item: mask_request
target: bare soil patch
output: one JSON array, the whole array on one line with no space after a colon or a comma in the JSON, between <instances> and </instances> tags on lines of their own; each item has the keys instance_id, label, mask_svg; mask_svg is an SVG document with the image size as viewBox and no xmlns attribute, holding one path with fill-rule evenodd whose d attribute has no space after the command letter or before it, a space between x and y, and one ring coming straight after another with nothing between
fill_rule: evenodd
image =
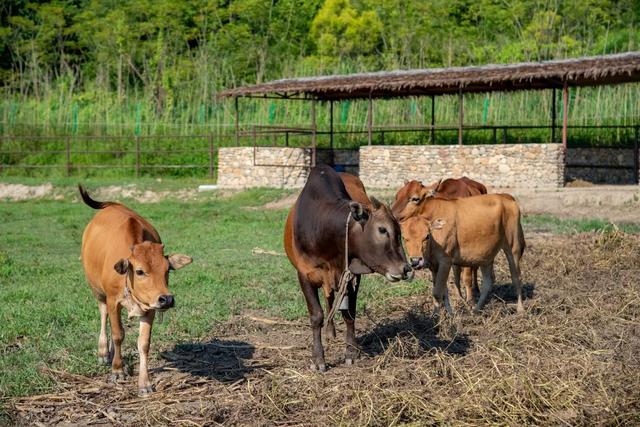
<instances>
[{"instance_id":1,"label":"bare soil patch","mask_svg":"<svg viewBox=\"0 0 640 427\"><path fill-rule=\"evenodd\" d=\"M530 235L522 269L526 292L525 315L515 315L515 293L508 281L507 267L501 255L496 270L498 284L486 309L479 316L468 313L457 300L457 318L439 323L431 317L430 283L425 284L425 296L395 299L383 305L368 300L369 309L359 313L357 337L362 353L355 366L344 366L343 322L338 321L339 338L326 342L328 373L322 374L309 370L311 333L306 319L291 321L263 317L258 313L246 313L216 327L209 338L167 348L152 363L156 393L148 398L138 398L135 377L118 384L107 383L107 375L90 378L57 371L46 371L57 381L59 392L15 399L7 403L15 422L22 424L211 425L387 425L407 423L472 425L485 424L531 425L636 424L640 413L640 254L640 236L615 233L566 236Z\"/></svg>"},{"instance_id":2,"label":"bare soil patch","mask_svg":"<svg viewBox=\"0 0 640 427\"><path fill-rule=\"evenodd\" d=\"M43 198L51 195L53 191L53 185L49 183L46 183L42 185L32 186L20 184L14 184L0 183L0 200L15 201L19 201Z\"/></svg>"}]
</instances>

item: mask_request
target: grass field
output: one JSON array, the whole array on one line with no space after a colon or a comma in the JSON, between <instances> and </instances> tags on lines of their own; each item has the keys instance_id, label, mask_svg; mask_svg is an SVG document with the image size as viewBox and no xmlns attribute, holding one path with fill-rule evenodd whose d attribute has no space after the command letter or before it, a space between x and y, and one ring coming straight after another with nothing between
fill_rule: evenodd
<instances>
[{"instance_id":1,"label":"grass field","mask_svg":"<svg viewBox=\"0 0 640 427\"><path fill-rule=\"evenodd\" d=\"M281 239L286 210L264 209L264 205L291 193L284 190L255 190L227 194L222 192L180 195L180 189L193 186L194 181L136 181L138 188L176 193L154 203L141 203L125 198L124 202L150 220L160 232L168 250L193 255L193 264L171 275L170 286L176 297L176 307L165 316L165 321L154 325L151 356L154 365L162 364L159 352L179 349L211 338L222 331L247 329L227 324L233 316L253 312L297 325L306 325L306 308L296 282L294 271L284 256ZM82 231L94 212L78 200L71 181L57 180L55 198L18 202L0 202L0 397L0 423L11 419L8 403L16 397L56 392L64 389L64 382L49 373L60 372L98 378L92 380L100 385L109 368L96 365L98 308L85 282L79 258ZM535 244L524 273L538 278L534 285L542 289L544 281L573 280L575 271L584 268L607 272L615 264L588 265L600 259L611 257L619 247L637 251L636 237L624 237L608 251L588 240L583 254L580 243L568 245L569 253L546 247L544 239ZM372 312L384 316L409 309L431 287L422 280L389 284L375 276L367 276L363 282L359 312ZM562 220L547 216L529 216L524 219L525 234L537 233L571 240L585 232L597 232L592 236L628 236L603 221ZM429 351L413 349L411 341L390 341L360 369L371 369L387 379L383 366L395 357L411 366L428 358L427 366L444 362ZM511 319L507 325L523 334L517 341L536 335L536 327L550 327L547 312L535 297L529 321L518 326ZM444 413L423 418L408 397L411 391L398 385L397 394L387 398L396 405L399 394L405 396L406 416L395 421L455 420ZM550 417L515 415L511 422L587 421L589 413L577 412ZM288 393L273 413L262 411L259 424L291 419L284 415L298 404ZM137 364L136 345L137 323L125 321L127 336L123 349L126 358L132 366ZM296 394L274 378L268 389L243 390L262 403L281 392ZM525 395L553 400L554 386L529 383L518 376ZM545 402L531 408L532 413L559 410L576 405L589 393L577 392L570 397L570 405ZM552 302L561 297L566 311L581 306L564 290L549 294L536 290L535 295ZM295 338L303 348L293 367L305 364L310 333L305 326ZM498 302L481 323L500 326L502 314L512 318ZM547 379L575 387L573 373L582 362ZM636 311L626 315L624 310L636 310L637 299L616 313L627 322L637 322ZM394 419L376 415L373 419L352 418L358 424L389 424ZM491 392L506 404L515 405L508 396L512 385L500 390L498 384ZM542 341L536 344L550 353L565 352L564 345ZM628 402L624 391L613 401L635 409L640 399ZM246 425L250 419L229 419L229 409L221 410L220 419ZM599 347L585 352L598 361L608 355ZM509 417L494 415L474 420L508 423ZM88 181L89 190L119 183L108 181ZM595 272L577 277L589 281L587 288L600 282ZM595 312L584 312L583 326L594 320L602 321ZM620 225L623 232L640 232L639 224ZM550 251L558 258L552 268L543 261ZM350 419L348 412L327 420L344 422ZM440 385L457 375L451 371L438 379ZM623 291L637 296L637 288L623 286ZM530 362L521 362L524 370L535 369ZM449 345L460 345L460 336L454 336ZM473 340L473 329L464 333L467 340ZM491 349L499 352L500 343L492 342ZM285 331L283 340L290 342L292 336ZM592 403L602 414L601 401ZM540 395L528 389L544 388ZM366 398L354 391L351 398ZM519 360L519 355L509 352L509 357ZM563 274L559 269L563 263L568 270ZM570 340L563 329L558 335ZM558 395L567 399L567 394L558 390ZM616 418L598 418L612 423ZM460 364L471 359L463 355ZM419 317L416 325L426 325ZM128 388L136 388L132 378ZM364 347L375 345L365 340ZM290 360L281 355L280 362ZM624 260L633 255L625 252Z\"/></svg>"}]
</instances>

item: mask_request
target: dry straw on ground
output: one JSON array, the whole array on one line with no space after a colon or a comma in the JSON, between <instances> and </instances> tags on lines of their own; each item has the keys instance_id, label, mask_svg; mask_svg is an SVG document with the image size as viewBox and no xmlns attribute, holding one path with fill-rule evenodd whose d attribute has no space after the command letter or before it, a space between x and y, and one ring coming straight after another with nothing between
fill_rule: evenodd
<instances>
[{"instance_id":1,"label":"dry straw on ground","mask_svg":"<svg viewBox=\"0 0 640 427\"><path fill-rule=\"evenodd\" d=\"M138 398L134 379L121 384L106 383L107 375L89 378L56 371L46 371L57 381L59 392L11 400L9 405L16 422L24 424L211 425L394 425L414 422L418 425L438 423L462 425L495 424L521 425L632 424L640 423L640 273L640 237L615 232L607 234L588 234L569 237L537 236L530 238L522 269L527 295L525 315L515 315L513 290L510 285L499 286L486 310L479 316L460 311L455 327L440 331L429 315L431 302L426 296L395 300L383 306L368 302L372 308L360 314L358 337L363 354L355 367L342 366L343 339L330 340L327 346L328 373L320 374L308 370L310 333L306 320L291 322L251 315L236 317L213 332L213 339L168 348L154 364L153 378L157 391L151 398ZM499 283L507 283L508 277L502 255L496 271Z\"/></svg>"}]
</instances>

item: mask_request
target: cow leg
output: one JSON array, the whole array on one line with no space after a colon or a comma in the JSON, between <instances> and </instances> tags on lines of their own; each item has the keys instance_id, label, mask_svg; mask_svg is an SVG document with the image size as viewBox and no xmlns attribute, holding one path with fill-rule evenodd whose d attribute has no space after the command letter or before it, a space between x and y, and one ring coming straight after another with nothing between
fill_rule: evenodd
<instances>
[{"instance_id":1,"label":"cow leg","mask_svg":"<svg viewBox=\"0 0 640 427\"><path fill-rule=\"evenodd\" d=\"M152 327L155 315L155 310L149 310L140 318L139 329L139 335L137 343L140 361L139 362L139 373L138 382L139 394L144 395L152 392L153 391L151 383L149 379L148 370L148 356L149 352Z\"/></svg>"},{"instance_id":2,"label":"cow leg","mask_svg":"<svg viewBox=\"0 0 640 427\"><path fill-rule=\"evenodd\" d=\"M121 320L121 308L118 304L107 300L107 307L111 328L111 333L113 345L112 374L112 380L122 379L126 376L123 367L121 352L121 348L124 337L124 329Z\"/></svg>"},{"instance_id":3,"label":"cow leg","mask_svg":"<svg viewBox=\"0 0 640 427\"><path fill-rule=\"evenodd\" d=\"M336 338L336 333L335 326L333 318L328 318L326 324L325 328L325 332L329 338ZM327 314L329 313L334 303L335 297L335 293L333 289L332 289L327 296L325 293L326 309Z\"/></svg>"},{"instance_id":4,"label":"cow leg","mask_svg":"<svg viewBox=\"0 0 640 427\"><path fill-rule=\"evenodd\" d=\"M341 310L342 315L346 325L345 339L346 343L345 358L345 365L352 365L358 354L359 350L355 338L355 326L356 310L357 296L359 288L361 275L356 275L355 279L347 286L347 294L349 299L348 304L348 310Z\"/></svg>"},{"instance_id":5,"label":"cow leg","mask_svg":"<svg viewBox=\"0 0 640 427\"><path fill-rule=\"evenodd\" d=\"M300 273L298 273L299 280L303 294L304 294L310 318L310 323L313 334L313 342L312 359L314 364L311 369L316 368L321 372L325 372L326 368L324 356L324 352L321 339L321 332L324 319L324 314L319 301L318 291L304 275Z\"/></svg>"},{"instance_id":6,"label":"cow leg","mask_svg":"<svg viewBox=\"0 0 640 427\"><path fill-rule=\"evenodd\" d=\"M447 284L449 273L451 269L451 263L439 263L437 270L437 274L433 289L433 296L435 306L434 315L439 315L441 307L444 305L447 314L453 315L453 311L450 305L448 295L448 289Z\"/></svg>"},{"instance_id":7,"label":"cow leg","mask_svg":"<svg viewBox=\"0 0 640 427\"><path fill-rule=\"evenodd\" d=\"M471 301L473 301L479 294L480 293L478 281L478 266L470 268L472 269L473 281L471 293L471 297L472 297Z\"/></svg>"},{"instance_id":8,"label":"cow leg","mask_svg":"<svg viewBox=\"0 0 640 427\"><path fill-rule=\"evenodd\" d=\"M480 296L474 309L475 312L479 312L483 306L492 288L493 284L492 276L493 270L493 263L481 266L482 276L482 287Z\"/></svg>"},{"instance_id":9,"label":"cow leg","mask_svg":"<svg viewBox=\"0 0 640 427\"><path fill-rule=\"evenodd\" d=\"M98 301L98 305L100 313L100 331L98 343L98 352L97 356L99 365L100 364L108 365L110 361L109 344L107 334L107 315L108 315L106 302Z\"/></svg>"},{"instance_id":10,"label":"cow leg","mask_svg":"<svg viewBox=\"0 0 640 427\"><path fill-rule=\"evenodd\" d=\"M520 257L513 254L509 248L504 250L506 256L508 261L513 286L515 287L517 295L517 313L524 313L524 307L522 299L522 286L520 278L520 269L519 265Z\"/></svg>"},{"instance_id":11,"label":"cow leg","mask_svg":"<svg viewBox=\"0 0 640 427\"><path fill-rule=\"evenodd\" d=\"M474 300L474 285L473 280L475 267L464 267L462 270L462 282L464 285L466 292L466 300L467 304L472 305Z\"/></svg>"},{"instance_id":12,"label":"cow leg","mask_svg":"<svg viewBox=\"0 0 640 427\"><path fill-rule=\"evenodd\" d=\"M464 298L461 291L460 281L461 283L461 272L463 272L463 270L460 266L454 265L452 267L454 279L454 283L456 287L459 297L463 300L465 299Z\"/></svg>"}]
</instances>

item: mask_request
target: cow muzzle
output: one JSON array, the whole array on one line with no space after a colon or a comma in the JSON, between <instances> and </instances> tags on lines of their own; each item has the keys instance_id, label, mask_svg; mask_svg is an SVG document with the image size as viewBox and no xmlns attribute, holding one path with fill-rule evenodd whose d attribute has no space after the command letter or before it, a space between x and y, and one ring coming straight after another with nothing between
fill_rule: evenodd
<instances>
[{"instance_id":1,"label":"cow muzzle","mask_svg":"<svg viewBox=\"0 0 640 427\"><path fill-rule=\"evenodd\" d=\"M412 257L410 258L411 262L411 267L415 270L419 270L424 268L425 267L424 258L422 257Z\"/></svg>"},{"instance_id":2,"label":"cow muzzle","mask_svg":"<svg viewBox=\"0 0 640 427\"><path fill-rule=\"evenodd\" d=\"M402 274L393 274L389 273L389 272L385 274L386 279L391 282L396 282L401 280L410 281L414 278L414 274L413 270L409 264L405 264L402 270Z\"/></svg>"},{"instance_id":3,"label":"cow muzzle","mask_svg":"<svg viewBox=\"0 0 640 427\"><path fill-rule=\"evenodd\" d=\"M175 304L175 300L173 296L168 294L166 295L160 295L156 304L156 308L161 310L165 310L170 308L174 306Z\"/></svg>"}]
</instances>

